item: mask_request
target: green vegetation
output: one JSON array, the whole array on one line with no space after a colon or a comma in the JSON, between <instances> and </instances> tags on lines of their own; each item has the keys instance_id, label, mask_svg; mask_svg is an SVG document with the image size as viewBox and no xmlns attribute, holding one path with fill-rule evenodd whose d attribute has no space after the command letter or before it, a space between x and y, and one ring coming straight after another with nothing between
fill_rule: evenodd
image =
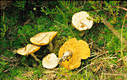
<instances>
[{"instance_id":1,"label":"green vegetation","mask_svg":"<svg viewBox=\"0 0 127 80\"><path fill-rule=\"evenodd\" d=\"M0 80L36 80L40 79L47 80L55 80L53 79L60 80L115 80L123 80L127 79L127 50L126 45L123 41L123 46L121 46L121 41L118 37L114 35L112 31L105 25L104 24L102 20L105 19L114 26L113 28L118 31L119 34L121 34L122 24L123 26L123 33L122 31L123 38L127 39L127 9L123 9L127 7L127 2L125 1L108 1L110 2L104 1L49 1L42 1L40 0L31 2L24 0L22 1L15 1L17 2L12 1L8 5L7 4L5 9L1 9L0 34ZM40 32L47 32L50 31L58 31L57 35L53 41L54 48L52 52L56 53L56 55L57 55L60 48L65 41L71 38L76 37L77 39L81 39L87 41L90 47L91 51L91 56L88 60L83 60L81 66L77 69L70 71L66 69L59 65L56 69L47 71L49 70L43 68L41 62L39 63L34 60L33 57L29 56L23 56L13 53L13 50L23 47L28 43L30 43L29 39L34 35ZM84 31L84 33L82 36L82 32L79 31L74 28L71 23L72 15L77 12L79 12L80 11L87 11L94 19L94 24L92 28L90 30ZM46 54L51 53L49 50L49 45L45 46L44 46L38 51L34 54L41 60ZM126 19L124 24L123 25L123 21L125 17L126 14Z\"/></svg>"}]
</instances>

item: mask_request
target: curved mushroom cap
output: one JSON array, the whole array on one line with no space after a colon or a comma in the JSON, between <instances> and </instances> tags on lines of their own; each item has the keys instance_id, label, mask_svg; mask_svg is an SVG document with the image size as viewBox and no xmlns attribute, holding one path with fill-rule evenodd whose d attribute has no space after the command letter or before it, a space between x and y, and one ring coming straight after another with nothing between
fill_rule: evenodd
<instances>
[{"instance_id":1,"label":"curved mushroom cap","mask_svg":"<svg viewBox=\"0 0 127 80\"><path fill-rule=\"evenodd\" d=\"M79 40L77 45L77 47L78 45L77 50L80 50L77 52L81 53L78 55L80 55L82 59L88 59L86 58L90 57L90 50L89 46L85 41L81 40Z\"/></svg>"},{"instance_id":2,"label":"curved mushroom cap","mask_svg":"<svg viewBox=\"0 0 127 80\"><path fill-rule=\"evenodd\" d=\"M45 57L43 58L42 63L43 67L48 68L46 69L51 69L55 68L58 64L59 60L55 54L54 53L50 53L52 54L49 54Z\"/></svg>"},{"instance_id":3,"label":"curved mushroom cap","mask_svg":"<svg viewBox=\"0 0 127 80\"><path fill-rule=\"evenodd\" d=\"M74 27L80 31L86 30L91 28L93 24L93 20L92 19L87 12L83 11L76 13L72 16L72 23L73 27Z\"/></svg>"},{"instance_id":4,"label":"curved mushroom cap","mask_svg":"<svg viewBox=\"0 0 127 80\"><path fill-rule=\"evenodd\" d=\"M30 40L33 44L40 45L47 45L51 40L52 42L52 39L56 36L57 32L53 31L51 32L43 32L39 33L34 36L30 38Z\"/></svg>"},{"instance_id":5,"label":"curved mushroom cap","mask_svg":"<svg viewBox=\"0 0 127 80\"><path fill-rule=\"evenodd\" d=\"M73 39L70 39L63 44L59 51L59 54L58 55L60 59L64 54L65 53L68 51L72 52L72 55L70 59L66 60L61 62L61 66L62 65L66 68L70 70L73 69L78 68L79 67L81 63L81 59L85 59L89 57L90 55L90 50L88 45L85 41L81 40L77 41L79 40L76 40L76 38L71 38Z\"/></svg>"},{"instance_id":6,"label":"curved mushroom cap","mask_svg":"<svg viewBox=\"0 0 127 80\"><path fill-rule=\"evenodd\" d=\"M39 50L40 48L40 46L35 45L31 44L27 44L25 47L21 48L20 47L17 51L16 49L16 53L20 54L21 55L28 55L33 53Z\"/></svg>"}]
</instances>

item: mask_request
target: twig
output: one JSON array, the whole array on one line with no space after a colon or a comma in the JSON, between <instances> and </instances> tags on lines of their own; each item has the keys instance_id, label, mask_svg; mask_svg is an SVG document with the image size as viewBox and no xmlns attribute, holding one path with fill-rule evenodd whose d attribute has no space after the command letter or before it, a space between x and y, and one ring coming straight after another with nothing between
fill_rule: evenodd
<instances>
[{"instance_id":1,"label":"twig","mask_svg":"<svg viewBox=\"0 0 127 80\"><path fill-rule=\"evenodd\" d=\"M127 77L127 74L117 74L107 73L103 73L103 75L114 76L122 76Z\"/></svg>"},{"instance_id":2,"label":"twig","mask_svg":"<svg viewBox=\"0 0 127 80\"><path fill-rule=\"evenodd\" d=\"M89 66L94 65L94 63L92 63L90 64L85 66L76 72L76 74L80 72L84 69L88 67Z\"/></svg>"},{"instance_id":3,"label":"twig","mask_svg":"<svg viewBox=\"0 0 127 80\"><path fill-rule=\"evenodd\" d=\"M127 68L127 65L124 58L123 51L123 38L122 37L124 24L125 24L126 17L127 13L124 18L121 30L121 49L120 53L121 51L121 56L124 63Z\"/></svg>"},{"instance_id":4,"label":"twig","mask_svg":"<svg viewBox=\"0 0 127 80\"><path fill-rule=\"evenodd\" d=\"M103 55L108 53L108 51L105 52L99 55L97 53L97 56L91 60L94 60L99 57Z\"/></svg>"},{"instance_id":5,"label":"twig","mask_svg":"<svg viewBox=\"0 0 127 80\"><path fill-rule=\"evenodd\" d=\"M76 72L77 73L81 72L81 71L89 66L94 65L96 63L93 63L89 64L85 66ZM104 52L106 53L103 53L99 55L92 59L93 60L109 52Z\"/></svg>"},{"instance_id":6,"label":"twig","mask_svg":"<svg viewBox=\"0 0 127 80\"><path fill-rule=\"evenodd\" d=\"M127 8L122 7L118 6L117 7L126 11L127 11Z\"/></svg>"},{"instance_id":7,"label":"twig","mask_svg":"<svg viewBox=\"0 0 127 80\"><path fill-rule=\"evenodd\" d=\"M122 60L124 59L120 58L116 63L117 63ZM125 59L127 58L127 56L122 57Z\"/></svg>"},{"instance_id":8,"label":"twig","mask_svg":"<svg viewBox=\"0 0 127 80\"><path fill-rule=\"evenodd\" d=\"M30 19L29 18L26 22L25 21L23 25L29 24L28 23L32 20Z\"/></svg>"},{"instance_id":9,"label":"twig","mask_svg":"<svg viewBox=\"0 0 127 80\"><path fill-rule=\"evenodd\" d=\"M97 74L98 70L101 70L99 69L103 66L102 62L96 67L98 68L94 69L94 73L95 71Z\"/></svg>"}]
</instances>

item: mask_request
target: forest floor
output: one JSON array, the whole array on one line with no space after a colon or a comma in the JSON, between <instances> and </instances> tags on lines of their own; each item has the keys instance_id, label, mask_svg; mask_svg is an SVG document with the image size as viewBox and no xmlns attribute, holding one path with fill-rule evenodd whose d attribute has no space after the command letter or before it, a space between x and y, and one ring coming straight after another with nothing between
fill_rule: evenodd
<instances>
[{"instance_id":1,"label":"forest floor","mask_svg":"<svg viewBox=\"0 0 127 80\"><path fill-rule=\"evenodd\" d=\"M24 1L19 4L19 2L15 2L11 3L11 5L1 12L0 39L0 80L127 80L127 43L126 45L127 38L127 11L126 7L127 2L114 1L108 2L99 1L93 2L95 1L89 2L91 1L80 3L82 1L72 1L74 2L66 1L59 1L53 2L51 1L43 3L43 5L39 5L40 7L34 5L33 8L25 12L27 9L24 7L25 3ZM66 41L72 38L76 38L79 40L83 40L87 42L89 46L91 52L91 56L87 59L81 61L81 65L79 68L72 70L68 70L59 64L55 69L49 70L42 67L42 62L36 62L32 56L22 56L13 52L13 50L26 46L26 44L30 43L30 38L36 34L40 32L49 32L51 31L56 31L58 32L57 36L53 40L53 49L51 52L49 49L49 45L42 46L40 50L35 53L35 54L40 60L42 60L44 56L48 54L53 52L58 56L59 49L64 43ZM95 19L94 24L91 29L81 32L77 30L73 27L71 22L73 14L80 11L85 11L89 12L91 16ZM123 7L117 7L115 6L122 6Z\"/></svg>"}]
</instances>

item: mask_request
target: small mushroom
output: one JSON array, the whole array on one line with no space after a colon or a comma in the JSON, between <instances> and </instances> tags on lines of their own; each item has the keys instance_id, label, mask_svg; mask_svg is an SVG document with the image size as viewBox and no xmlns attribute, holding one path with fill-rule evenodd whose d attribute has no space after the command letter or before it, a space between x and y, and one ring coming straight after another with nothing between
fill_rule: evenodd
<instances>
[{"instance_id":1,"label":"small mushroom","mask_svg":"<svg viewBox=\"0 0 127 80\"><path fill-rule=\"evenodd\" d=\"M86 30L91 28L93 24L93 18L89 16L89 14L85 11L80 11L82 12L75 13L72 17L72 22L73 28L74 26L77 30L81 31Z\"/></svg>"},{"instance_id":2,"label":"small mushroom","mask_svg":"<svg viewBox=\"0 0 127 80\"><path fill-rule=\"evenodd\" d=\"M19 50L14 50L14 52L19 54L22 55L26 56L29 55L33 56L36 61L41 61L33 54L40 49L40 46L39 46L32 44L27 44L25 47L21 48L17 49Z\"/></svg>"},{"instance_id":3,"label":"small mushroom","mask_svg":"<svg viewBox=\"0 0 127 80\"><path fill-rule=\"evenodd\" d=\"M88 45L85 41L81 40L77 40L76 38L71 38L73 39L70 39L63 44L59 51L58 57L61 58L64 56L62 55L69 55L71 56L67 56L69 57L64 60L61 61L63 62L59 63L64 66L66 68L70 70L74 69L79 67L81 63L81 59L88 59L86 58L90 57L90 50Z\"/></svg>"},{"instance_id":4,"label":"small mushroom","mask_svg":"<svg viewBox=\"0 0 127 80\"><path fill-rule=\"evenodd\" d=\"M33 44L43 46L43 45L47 45L48 43L52 41L52 39L56 36L57 32L53 31L51 32L41 32L30 38L30 40Z\"/></svg>"},{"instance_id":5,"label":"small mushroom","mask_svg":"<svg viewBox=\"0 0 127 80\"><path fill-rule=\"evenodd\" d=\"M58 64L59 60L55 54L54 53L50 53L52 54L49 54L45 57L43 58L42 63L43 67L48 68L46 69L51 69L55 68Z\"/></svg>"}]
</instances>

